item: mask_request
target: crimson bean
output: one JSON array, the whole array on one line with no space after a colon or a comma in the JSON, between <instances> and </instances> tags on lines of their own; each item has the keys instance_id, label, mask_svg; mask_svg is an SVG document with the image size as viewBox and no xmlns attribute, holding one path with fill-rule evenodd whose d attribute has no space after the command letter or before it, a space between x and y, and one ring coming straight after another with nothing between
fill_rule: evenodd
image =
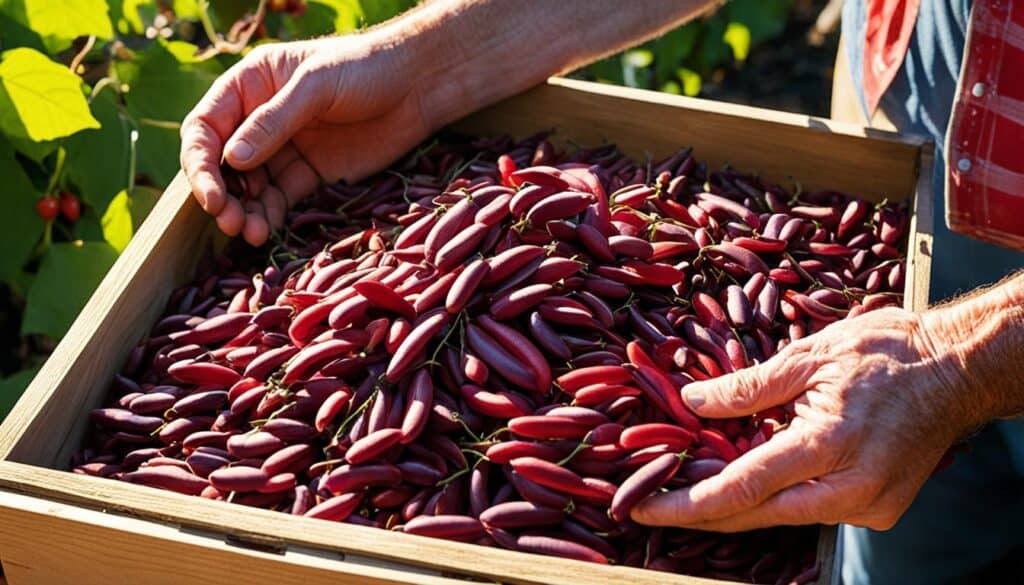
<instances>
[{"instance_id":1,"label":"crimson bean","mask_svg":"<svg viewBox=\"0 0 1024 585\"><path fill-rule=\"evenodd\" d=\"M679 469L682 459L676 453L665 453L647 463L634 472L621 484L614 497L609 512L611 517L620 522L628 519L632 508L640 501L653 493L668 481Z\"/></svg>"},{"instance_id":2,"label":"crimson bean","mask_svg":"<svg viewBox=\"0 0 1024 585\"><path fill-rule=\"evenodd\" d=\"M539 506L530 502L520 501L514 501L493 505L481 513L479 519L485 526L506 529L552 525L559 524L564 516L563 511L555 508Z\"/></svg>"},{"instance_id":3,"label":"crimson bean","mask_svg":"<svg viewBox=\"0 0 1024 585\"><path fill-rule=\"evenodd\" d=\"M394 383L408 372L410 368L414 366L413 361L426 345L428 341L442 329L449 322L449 315L442 311L428 316L421 322L413 328L396 350L387 368L385 375L389 382Z\"/></svg>"},{"instance_id":4,"label":"crimson bean","mask_svg":"<svg viewBox=\"0 0 1024 585\"><path fill-rule=\"evenodd\" d=\"M210 484L207 480L192 474L177 467L163 466L146 468L124 474L121 478L126 481L190 495L197 495Z\"/></svg>"},{"instance_id":5,"label":"crimson bean","mask_svg":"<svg viewBox=\"0 0 1024 585\"><path fill-rule=\"evenodd\" d=\"M403 525L402 530L406 533L466 542L471 542L484 535L484 528L479 520L470 516L454 515L436 515L434 516L419 516L410 520Z\"/></svg>"},{"instance_id":6,"label":"crimson bean","mask_svg":"<svg viewBox=\"0 0 1024 585\"><path fill-rule=\"evenodd\" d=\"M363 502L364 496L363 492L348 492L329 498L310 508L303 513L304 517L338 521L343 521L355 512Z\"/></svg>"},{"instance_id":7,"label":"crimson bean","mask_svg":"<svg viewBox=\"0 0 1024 585\"><path fill-rule=\"evenodd\" d=\"M356 491L369 486L396 486L402 479L401 470L396 466L386 463L371 463L356 466L342 465L330 472L320 486L333 494L339 494Z\"/></svg>"}]
</instances>

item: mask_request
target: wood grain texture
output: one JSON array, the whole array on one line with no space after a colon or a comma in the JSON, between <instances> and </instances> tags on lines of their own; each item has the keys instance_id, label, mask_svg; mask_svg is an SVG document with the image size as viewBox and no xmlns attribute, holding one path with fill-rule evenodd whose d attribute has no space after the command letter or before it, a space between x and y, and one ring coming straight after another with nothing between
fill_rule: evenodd
<instances>
[{"instance_id":1,"label":"wood grain texture","mask_svg":"<svg viewBox=\"0 0 1024 585\"><path fill-rule=\"evenodd\" d=\"M397 565L386 567L367 559L290 549L282 554L239 548L213 536L181 530L172 525L161 525L15 494L0 493L0 558L11 585L43 585L47 584L108 585L114 583L160 585L177 585L183 583L299 583L306 585L464 585L466 581Z\"/></svg>"},{"instance_id":2,"label":"wood grain texture","mask_svg":"<svg viewBox=\"0 0 1024 585\"><path fill-rule=\"evenodd\" d=\"M905 285L904 307L910 310L923 311L929 306L930 281L933 252L934 195L932 189L932 181L934 150L930 142L922 147L921 162L916 188L916 195L913 202L908 250Z\"/></svg>"},{"instance_id":3,"label":"wood grain texture","mask_svg":"<svg viewBox=\"0 0 1024 585\"><path fill-rule=\"evenodd\" d=\"M648 152L657 159L683 146L695 146L695 156L716 168L728 163L746 172L756 172L774 182L789 186L795 176L805 190L842 189L873 201L906 199L914 193L921 139L820 118L602 84L558 78L454 124L455 129L478 134L510 133L519 137L554 128L556 142L571 139L574 143L588 146L613 141L629 155L642 159Z\"/></svg>"},{"instance_id":4,"label":"wood grain texture","mask_svg":"<svg viewBox=\"0 0 1024 585\"><path fill-rule=\"evenodd\" d=\"M0 512L4 512L5 498L21 494L29 495L41 502L54 502L55 510L76 510L101 509L108 512L108 523L117 524L119 518L131 516L140 521L149 519L154 531L168 523L216 534L256 534L281 540L285 545L365 557L395 564L479 579L491 579L513 585L580 585L581 574L588 585L709 585L718 581L623 567L606 566L459 543L354 525L316 520L156 490L122 482L78 475L11 462L0 462L0 486L9 492L0 492ZM0 536L0 556L7 554L6 536ZM0 535L7 535L13 528L0 521ZM133 548L123 550L125 555L137 554Z\"/></svg>"},{"instance_id":5,"label":"wood grain texture","mask_svg":"<svg viewBox=\"0 0 1024 585\"><path fill-rule=\"evenodd\" d=\"M181 530L165 531L168 524L215 535L259 534L279 540L289 550L318 551L322 555L358 555L373 564L411 574L415 570L523 584L700 584L714 581L618 567L606 567L284 515L58 471L78 447L87 423L85 412L101 403L111 379L132 346L145 336L173 288L191 279L199 256L217 240L214 225L193 200L183 175L176 177L134 239L115 264L72 327L0 429L0 486L11 493L0 494L0 507L36 506L18 518L34 531L20 542L16 521L0 520L0 553L13 585L59 579L66 568L46 569L48 560L75 541L101 541L99 529L107 525L114 533L101 532L113 544L88 550L119 572L100 573L110 581L123 581L121 575L143 575L148 550L174 548L179 559L197 555L212 578L223 564L246 576L249 562L277 576L275 562L225 545L221 537L192 541ZM457 124L465 132L526 134L554 126L562 138L589 145L612 137L632 156L664 155L683 145L695 145L698 156L717 165L726 162L782 182L790 172L801 179L805 188L830 187L878 199L902 200L916 195L912 257L907 279L908 307L923 308L927 301L932 199L930 181L931 152L920 140L794 115L567 80L555 80ZM825 527L819 549L823 585L835 579L836 529ZM340 574L341 583L356 582L350 569L332 566L321 570ZM46 542L46 533L74 533L72 540ZM320 566L311 562L307 582L320 583ZM389 573L380 583L408 582Z\"/></svg>"}]
</instances>

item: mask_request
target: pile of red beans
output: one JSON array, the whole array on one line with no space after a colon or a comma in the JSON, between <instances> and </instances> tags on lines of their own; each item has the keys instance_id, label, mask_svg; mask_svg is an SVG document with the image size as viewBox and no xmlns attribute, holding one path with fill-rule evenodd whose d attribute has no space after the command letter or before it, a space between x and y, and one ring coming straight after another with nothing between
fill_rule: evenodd
<instances>
[{"instance_id":1,"label":"pile of red beans","mask_svg":"<svg viewBox=\"0 0 1024 585\"><path fill-rule=\"evenodd\" d=\"M327 185L293 211L271 243L257 251L236 242L204 264L196 281L171 293L165 312L114 379L106 407L93 410L88 445L72 462L73 471L298 515L582 560L755 582L805 582L816 577L816 528L781 528L731 535L641 526L629 519L632 506L654 492L687 486L711 476L785 427L792 412L781 406L742 419L700 420L683 404L680 387L764 361L786 344L848 316L901 302L908 213L901 205L874 205L837 191L793 192L729 168L712 172L685 148L663 160L637 163L610 145L561 153L542 135L519 141L446 137L411 154L389 170L356 185Z\"/></svg>"}]
</instances>

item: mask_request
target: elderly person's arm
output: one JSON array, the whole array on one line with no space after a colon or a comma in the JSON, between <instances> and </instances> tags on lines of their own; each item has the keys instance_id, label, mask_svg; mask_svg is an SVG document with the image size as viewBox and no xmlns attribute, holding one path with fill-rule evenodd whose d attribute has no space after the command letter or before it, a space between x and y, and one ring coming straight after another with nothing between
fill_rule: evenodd
<instances>
[{"instance_id":1,"label":"elderly person's arm","mask_svg":"<svg viewBox=\"0 0 1024 585\"><path fill-rule=\"evenodd\" d=\"M547 76L568 70L664 32L720 2L712 0L636 0L626 3L613 0L432 0L398 18L363 33L308 41L259 46L218 80L183 123L181 163L199 203L228 235L242 234L254 246L265 241L271 228L281 225L287 208L324 181L355 180L381 169L450 121L542 82ZM221 160L246 173L244 182L254 199L243 202L227 190L221 171Z\"/></svg>"},{"instance_id":2,"label":"elderly person's arm","mask_svg":"<svg viewBox=\"0 0 1024 585\"><path fill-rule=\"evenodd\" d=\"M687 385L683 396L697 414L713 418L745 415L793 401L796 415L788 427L728 465L719 475L685 489L650 497L635 508L632 517L639 522L658 525L679 525L715 531L738 531L779 524L844 523L884 530L895 525L949 446L990 420L1024 414L1024 275L1016 275L999 284L919 314L896 309L880 310L834 324L816 334L792 343L764 364L713 380Z\"/></svg>"}]
</instances>

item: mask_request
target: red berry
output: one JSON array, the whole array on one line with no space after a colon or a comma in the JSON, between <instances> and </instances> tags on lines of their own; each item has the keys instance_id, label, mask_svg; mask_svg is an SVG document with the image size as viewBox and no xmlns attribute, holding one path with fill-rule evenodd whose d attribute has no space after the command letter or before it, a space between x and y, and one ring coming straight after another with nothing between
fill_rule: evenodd
<instances>
[{"instance_id":1,"label":"red berry","mask_svg":"<svg viewBox=\"0 0 1024 585\"><path fill-rule=\"evenodd\" d=\"M285 12L288 8L288 0L269 0L267 7L270 11L275 12Z\"/></svg>"},{"instance_id":2,"label":"red berry","mask_svg":"<svg viewBox=\"0 0 1024 585\"><path fill-rule=\"evenodd\" d=\"M288 0L287 4L288 4L287 10L293 18L297 18L301 16L305 11L307 7L305 0Z\"/></svg>"},{"instance_id":3,"label":"red berry","mask_svg":"<svg viewBox=\"0 0 1024 585\"><path fill-rule=\"evenodd\" d=\"M65 192L60 194L60 212L69 222L74 223L79 219L81 212L81 204L79 198L70 193Z\"/></svg>"},{"instance_id":4,"label":"red berry","mask_svg":"<svg viewBox=\"0 0 1024 585\"><path fill-rule=\"evenodd\" d=\"M49 222L55 219L60 209L60 204L58 198L55 196L47 196L38 199L36 204L37 212L41 218L45 221Z\"/></svg>"}]
</instances>

